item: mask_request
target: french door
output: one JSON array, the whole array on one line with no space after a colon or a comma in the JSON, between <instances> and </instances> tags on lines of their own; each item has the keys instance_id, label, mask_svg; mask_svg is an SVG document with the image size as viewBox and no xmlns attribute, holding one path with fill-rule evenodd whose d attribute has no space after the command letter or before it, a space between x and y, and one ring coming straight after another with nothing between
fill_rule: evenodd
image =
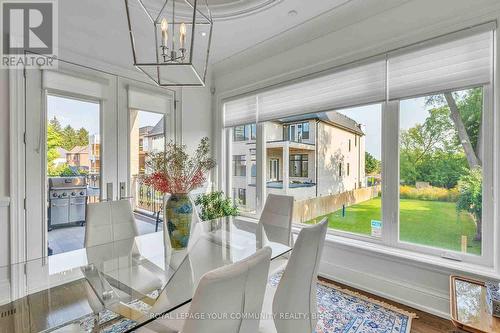
<instances>
[{"instance_id":1,"label":"french door","mask_svg":"<svg viewBox=\"0 0 500 333\"><path fill-rule=\"evenodd\" d=\"M25 233L19 241L25 243L25 259L31 260L49 255L49 229L55 226L49 225L49 220L56 222L55 216L64 220L68 217L71 222L82 220L85 218L71 215L71 206L68 214L65 205L77 205L80 191L87 202L94 202L134 197L131 174L132 147L136 144L131 138L131 113L136 112L153 112L164 120L162 128L165 137L169 139L173 129L173 92L167 90L113 75L60 61L58 70L47 70L30 69L25 71L24 84L25 102L24 125L25 143L24 159ZM62 192L56 197L49 187L49 179L60 176L79 177L85 180L85 191L69 190L66 195L75 200L66 202Z\"/></svg>"}]
</instances>

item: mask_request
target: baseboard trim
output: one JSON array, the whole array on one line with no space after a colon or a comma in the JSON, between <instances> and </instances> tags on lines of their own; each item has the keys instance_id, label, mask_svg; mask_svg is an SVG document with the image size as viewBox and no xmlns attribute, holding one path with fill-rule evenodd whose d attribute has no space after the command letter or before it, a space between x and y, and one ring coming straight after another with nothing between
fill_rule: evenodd
<instances>
[{"instance_id":1,"label":"baseboard trim","mask_svg":"<svg viewBox=\"0 0 500 333\"><path fill-rule=\"evenodd\" d=\"M353 269L326 262L322 262L319 274L323 278L344 284L352 287L411 307L440 317L449 320L449 312L440 309L449 307L449 298L447 294L440 293L435 290L430 291L376 275L370 274ZM428 300L427 305L410 299L424 299ZM386 286L385 290L392 290L393 292L382 291L381 288L376 287ZM360 281L360 277L363 277L363 281ZM431 303L435 303L434 307Z\"/></svg>"}]
</instances>

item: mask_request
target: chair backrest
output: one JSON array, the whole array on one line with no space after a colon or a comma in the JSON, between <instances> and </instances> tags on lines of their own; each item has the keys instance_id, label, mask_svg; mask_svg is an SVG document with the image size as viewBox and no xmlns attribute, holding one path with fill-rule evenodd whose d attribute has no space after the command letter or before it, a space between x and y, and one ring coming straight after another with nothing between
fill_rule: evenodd
<instances>
[{"instance_id":1,"label":"chair backrest","mask_svg":"<svg viewBox=\"0 0 500 333\"><path fill-rule=\"evenodd\" d=\"M314 332L317 321L317 310L316 291L317 275L327 229L329 223L325 217L319 224L309 227L303 227L299 234L282 277L276 291L273 302L273 313L277 315L274 320L275 326L278 333L309 333ZM279 314L295 314L300 315L299 319L285 319Z\"/></svg>"},{"instance_id":2,"label":"chair backrest","mask_svg":"<svg viewBox=\"0 0 500 333\"><path fill-rule=\"evenodd\" d=\"M246 259L236 263L206 273L201 279L195 292L186 321L181 333L197 333L201 332L208 333L253 333L258 332L259 322L259 317L262 307L268 275L271 255L270 247L265 247ZM228 319L215 318L206 320L193 319L197 315L228 314Z\"/></svg>"},{"instance_id":3,"label":"chair backrest","mask_svg":"<svg viewBox=\"0 0 500 333\"><path fill-rule=\"evenodd\" d=\"M104 244L120 240L131 239L138 235L137 227L129 200L120 200L118 201L110 201L95 203L88 203L86 211L86 220L85 239L84 243L85 247L90 247Z\"/></svg>"},{"instance_id":4,"label":"chair backrest","mask_svg":"<svg viewBox=\"0 0 500 333\"><path fill-rule=\"evenodd\" d=\"M293 245L293 241L291 232L292 228L292 218L294 201L294 197L292 196L269 194L260 218L257 231L257 237L261 237L260 233L264 230L268 240L273 242L277 242L289 246Z\"/></svg>"}]
</instances>

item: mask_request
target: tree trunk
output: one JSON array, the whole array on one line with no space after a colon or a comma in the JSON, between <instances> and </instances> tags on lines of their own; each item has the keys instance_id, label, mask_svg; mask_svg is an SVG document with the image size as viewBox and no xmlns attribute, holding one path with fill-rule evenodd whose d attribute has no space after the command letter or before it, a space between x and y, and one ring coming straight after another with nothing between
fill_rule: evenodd
<instances>
[{"instance_id":1,"label":"tree trunk","mask_svg":"<svg viewBox=\"0 0 500 333\"><path fill-rule=\"evenodd\" d=\"M453 122L458 134L458 136L464 150L470 169L481 166L480 162L475 152L462 120L455 100L451 93L446 93L444 94L450 109L450 117Z\"/></svg>"},{"instance_id":2,"label":"tree trunk","mask_svg":"<svg viewBox=\"0 0 500 333\"><path fill-rule=\"evenodd\" d=\"M479 127L479 130L477 142L475 149L475 153L477 157L480 164L482 165L483 157L483 146L484 142L483 137L483 125L481 120L481 123Z\"/></svg>"},{"instance_id":3,"label":"tree trunk","mask_svg":"<svg viewBox=\"0 0 500 333\"><path fill-rule=\"evenodd\" d=\"M476 234L474 240L477 241L481 241L482 237L482 220L480 218L476 218Z\"/></svg>"}]
</instances>

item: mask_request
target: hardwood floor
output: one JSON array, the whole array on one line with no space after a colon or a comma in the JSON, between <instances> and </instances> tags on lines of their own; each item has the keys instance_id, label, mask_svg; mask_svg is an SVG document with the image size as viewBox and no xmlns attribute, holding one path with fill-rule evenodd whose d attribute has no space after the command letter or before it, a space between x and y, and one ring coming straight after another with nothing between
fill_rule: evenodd
<instances>
[{"instance_id":1,"label":"hardwood floor","mask_svg":"<svg viewBox=\"0 0 500 333\"><path fill-rule=\"evenodd\" d=\"M413 320L412 325L411 333L442 333L459 332L453 325L450 321L425 312L420 311L410 307L386 299L360 290L353 288L343 284L320 277L319 279L323 281L335 284L341 287L352 291L357 292L373 299L382 301L407 311L416 313L418 316L418 318Z\"/></svg>"}]
</instances>

